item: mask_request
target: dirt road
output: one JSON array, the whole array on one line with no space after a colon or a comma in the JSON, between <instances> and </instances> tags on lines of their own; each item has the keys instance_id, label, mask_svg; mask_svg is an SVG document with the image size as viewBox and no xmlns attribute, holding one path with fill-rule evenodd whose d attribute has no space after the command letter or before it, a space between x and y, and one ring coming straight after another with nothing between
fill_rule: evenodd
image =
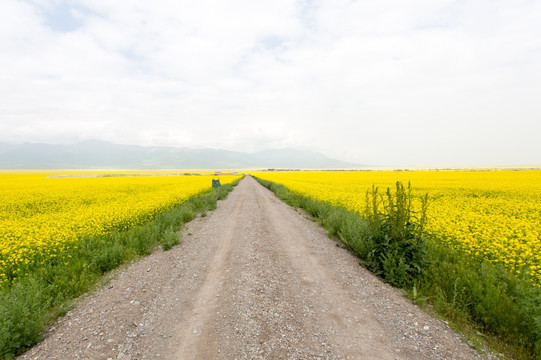
<instances>
[{"instance_id":1,"label":"dirt road","mask_svg":"<svg viewBox=\"0 0 541 360\"><path fill-rule=\"evenodd\" d=\"M471 359L484 358L467 345L444 323L427 315L405 299L401 292L386 285L360 266L356 258L327 237L326 232L300 212L285 205L270 192L248 177L208 216L194 220L185 228L182 244L167 252L158 252L116 273L109 284L84 300L53 327L44 341L20 358L45 359Z\"/></svg>"}]
</instances>

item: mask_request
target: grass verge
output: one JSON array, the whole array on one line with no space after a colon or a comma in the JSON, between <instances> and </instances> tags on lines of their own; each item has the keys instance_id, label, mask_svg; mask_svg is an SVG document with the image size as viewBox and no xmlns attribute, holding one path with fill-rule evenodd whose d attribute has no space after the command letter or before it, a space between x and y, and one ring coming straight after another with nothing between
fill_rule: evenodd
<instances>
[{"instance_id":1,"label":"grass verge","mask_svg":"<svg viewBox=\"0 0 541 360\"><path fill-rule=\"evenodd\" d=\"M0 290L0 359L10 359L24 351L41 340L46 329L55 319L64 314L73 306L74 299L95 287L104 274L122 265L149 254L158 247L167 250L180 242L180 236L177 232L198 214L203 214L215 209L218 200L224 199L227 195L240 180L197 195L187 201L159 214L151 221L121 232L114 232L107 236L82 238L54 260L32 266L30 270L12 286Z\"/></svg>"},{"instance_id":2,"label":"grass verge","mask_svg":"<svg viewBox=\"0 0 541 360\"><path fill-rule=\"evenodd\" d=\"M385 217L376 211L369 212L366 218L355 212L306 197L290 191L285 186L255 178L258 182L275 193L279 198L291 206L301 208L316 219L333 236L339 238L347 248L354 252L361 260L362 265L372 270L390 284L402 288L412 301L437 313L449 322L451 326L465 334L473 346L480 343L511 357L521 359L541 359L541 288L533 286L530 279L512 274L500 266L481 259L472 257L443 245L436 238L428 239L421 235L423 218L411 219L406 216L409 211L407 197L411 195L398 189L394 196L388 192L389 200L385 203L395 205ZM371 201L375 201L369 190L367 194L367 208ZM402 222L400 226L389 225L394 221ZM405 233L396 238L397 229Z\"/></svg>"}]
</instances>

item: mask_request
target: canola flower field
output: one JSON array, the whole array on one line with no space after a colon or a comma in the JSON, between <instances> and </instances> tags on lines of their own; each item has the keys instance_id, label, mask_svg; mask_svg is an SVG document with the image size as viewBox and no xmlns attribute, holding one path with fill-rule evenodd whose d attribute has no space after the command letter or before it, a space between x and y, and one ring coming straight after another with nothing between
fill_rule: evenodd
<instances>
[{"instance_id":1,"label":"canola flower field","mask_svg":"<svg viewBox=\"0 0 541 360\"><path fill-rule=\"evenodd\" d=\"M105 235L115 230L120 231L152 219L156 214L183 202L195 195L211 188L211 177L205 176L93 177L47 178L52 173L40 172L0 172L0 288L10 283L26 266L46 261L57 256L81 237ZM219 178L222 184L233 182L240 176L223 176Z\"/></svg>"},{"instance_id":2,"label":"canola flower field","mask_svg":"<svg viewBox=\"0 0 541 360\"><path fill-rule=\"evenodd\" d=\"M365 208L365 192L375 184L382 194L389 187L394 188L396 181L411 182L414 194L421 196L428 192L429 196L428 220L427 229L434 239L441 241L470 255L487 259L492 262L499 263L515 273L527 272L536 285L541 285L541 171L533 170L513 171L496 170L492 171L412 171L326 172L265 172L253 173L259 178L284 185L290 190L315 199L329 202L334 205L342 206L362 214Z\"/></svg>"}]
</instances>

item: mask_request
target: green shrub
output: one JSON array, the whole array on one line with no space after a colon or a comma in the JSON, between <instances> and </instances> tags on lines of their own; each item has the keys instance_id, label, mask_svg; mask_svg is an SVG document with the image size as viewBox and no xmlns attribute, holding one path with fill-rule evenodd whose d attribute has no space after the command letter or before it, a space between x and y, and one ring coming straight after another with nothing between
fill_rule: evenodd
<instances>
[{"instance_id":1,"label":"green shrub","mask_svg":"<svg viewBox=\"0 0 541 360\"><path fill-rule=\"evenodd\" d=\"M426 221L426 211L428 203L427 196L421 198L421 210L416 214L412 209L411 183L406 190L402 183L396 182L396 191L393 195L389 187L384 195L378 193L378 188L374 187L366 192L366 209L364 215L368 223L367 245L368 251L366 258L368 268L394 286L401 287L411 286L415 280L421 275L428 264L426 252L426 246L423 236L424 225Z\"/></svg>"}]
</instances>

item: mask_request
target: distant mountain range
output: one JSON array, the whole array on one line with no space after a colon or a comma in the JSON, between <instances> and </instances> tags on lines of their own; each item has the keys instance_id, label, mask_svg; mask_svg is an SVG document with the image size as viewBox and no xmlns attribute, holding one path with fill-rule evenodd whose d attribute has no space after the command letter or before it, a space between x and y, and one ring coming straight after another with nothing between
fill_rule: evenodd
<instances>
[{"instance_id":1,"label":"distant mountain range","mask_svg":"<svg viewBox=\"0 0 541 360\"><path fill-rule=\"evenodd\" d=\"M0 142L0 168L7 169L245 169L249 168L318 169L328 169L351 168L366 166L333 159L316 152L296 150L290 148L277 150L267 150L254 153L247 153L224 150L208 149L192 149L168 147L145 147L133 145L120 145L102 141L94 140L72 145L29 143L14 145Z\"/></svg>"}]
</instances>

